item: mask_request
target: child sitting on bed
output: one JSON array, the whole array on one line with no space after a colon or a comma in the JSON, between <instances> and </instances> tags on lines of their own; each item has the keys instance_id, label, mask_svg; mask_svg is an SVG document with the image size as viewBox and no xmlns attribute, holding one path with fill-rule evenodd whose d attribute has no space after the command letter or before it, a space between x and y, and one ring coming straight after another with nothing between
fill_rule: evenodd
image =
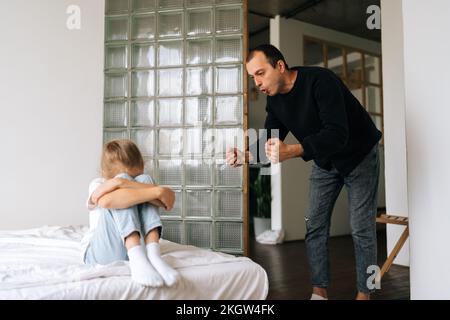
<instances>
[{"instance_id":1,"label":"child sitting on bed","mask_svg":"<svg viewBox=\"0 0 450 320\"><path fill-rule=\"evenodd\" d=\"M84 242L88 243L84 256L84 262L88 264L107 264L120 260L129 260L132 279L139 284L146 286L158 287L164 284L171 286L179 280L179 273L162 260L160 253L159 241L162 229L160 218L158 212L158 207L163 207L167 210L171 210L175 199L174 192L168 188L157 186L149 175L143 174L144 164L142 156L137 146L131 140L115 140L106 144L103 150L101 161L102 178L98 178L92 181L89 187L88 209L90 210L90 231L88 237Z\"/></svg>"}]
</instances>

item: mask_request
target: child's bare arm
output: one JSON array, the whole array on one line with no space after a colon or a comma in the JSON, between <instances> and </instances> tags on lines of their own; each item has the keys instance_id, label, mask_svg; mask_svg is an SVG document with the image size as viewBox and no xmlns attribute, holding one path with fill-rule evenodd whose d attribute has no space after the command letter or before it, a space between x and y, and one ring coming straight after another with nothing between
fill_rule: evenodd
<instances>
[{"instance_id":1,"label":"child's bare arm","mask_svg":"<svg viewBox=\"0 0 450 320\"><path fill-rule=\"evenodd\" d=\"M159 200L151 200L153 201L149 201L149 203L157 207L161 207L165 208L164 204Z\"/></svg>"},{"instance_id":2,"label":"child's bare arm","mask_svg":"<svg viewBox=\"0 0 450 320\"><path fill-rule=\"evenodd\" d=\"M111 179L107 180L96 188L92 194L90 200L90 202L96 205L98 204L98 200L104 195L120 188L122 181L118 179L114 178L115 179Z\"/></svg>"},{"instance_id":3,"label":"child's bare arm","mask_svg":"<svg viewBox=\"0 0 450 320\"><path fill-rule=\"evenodd\" d=\"M135 189L153 187L157 187L157 185L156 184L152 184L142 183L125 179L121 178L115 178L119 184L119 188L130 188Z\"/></svg>"},{"instance_id":4,"label":"child's bare arm","mask_svg":"<svg viewBox=\"0 0 450 320\"><path fill-rule=\"evenodd\" d=\"M155 184L147 184L120 178L115 178L117 179L119 184L119 188L131 188L133 189L157 187L157 185ZM165 207L163 203L159 200L157 199L155 200L148 201L148 202L158 207Z\"/></svg>"},{"instance_id":5,"label":"child's bare arm","mask_svg":"<svg viewBox=\"0 0 450 320\"><path fill-rule=\"evenodd\" d=\"M98 187L94 191L91 196L91 203L97 204L98 200L104 195L120 188L131 188L136 189L141 188L156 187L157 185L141 183L120 178L113 178L107 180ZM156 201L155 204L156 206Z\"/></svg>"},{"instance_id":6,"label":"child's bare arm","mask_svg":"<svg viewBox=\"0 0 450 320\"><path fill-rule=\"evenodd\" d=\"M174 192L168 188L151 185L147 185L147 187L137 188L138 189L130 188L119 188L111 192L104 194L98 201L98 206L109 209L122 209L143 203L157 201L156 203L160 203L165 209L169 211L172 209L175 198Z\"/></svg>"}]
</instances>

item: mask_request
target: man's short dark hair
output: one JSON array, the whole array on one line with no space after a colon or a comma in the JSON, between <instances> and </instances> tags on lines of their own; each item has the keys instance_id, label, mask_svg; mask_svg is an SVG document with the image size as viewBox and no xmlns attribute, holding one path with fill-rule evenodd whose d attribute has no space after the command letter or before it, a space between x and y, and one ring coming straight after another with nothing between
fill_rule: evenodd
<instances>
[{"instance_id":1,"label":"man's short dark hair","mask_svg":"<svg viewBox=\"0 0 450 320\"><path fill-rule=\"evenodd\" d=\"M275 46L268 44L264 44L256 47L250 51L247 57L246 61L247 63L254 57L254 53L257 52L262 52L266 56L268 61L272 66L274 68L276 68L277 63L280 59L284 64L286 69L289 70L289 68L283 55Z\"/></svg>"}]
</instances>

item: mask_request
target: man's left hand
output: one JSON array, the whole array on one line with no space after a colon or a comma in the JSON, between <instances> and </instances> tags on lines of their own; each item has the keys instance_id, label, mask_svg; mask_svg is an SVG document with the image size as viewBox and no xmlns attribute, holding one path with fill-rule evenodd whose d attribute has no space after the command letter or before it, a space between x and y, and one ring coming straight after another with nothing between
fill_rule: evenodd
<instances>
[{"instance_id":1,"label":"man's left hand","mask_svg":"<svg viewBox=\"0 0 450 320\"><path fill-rule=\"evenodd\" d=\"M265 145L265 152L271 163L275 164L291 158L298 157L302 154L303 150L302 145L298 144L289 145L284 143L284 142L277 138L272 138L267 141Z\"/></svg>"}]
</instances>

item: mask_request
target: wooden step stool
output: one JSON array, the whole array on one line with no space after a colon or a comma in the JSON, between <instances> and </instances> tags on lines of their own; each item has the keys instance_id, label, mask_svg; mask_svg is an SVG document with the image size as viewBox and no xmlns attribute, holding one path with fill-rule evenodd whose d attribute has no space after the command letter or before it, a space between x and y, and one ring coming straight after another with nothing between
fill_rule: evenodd
<instances>
[{"instance_id":1,"label":"wooden step stool","mask_svg":"<svg viewBox=\"0 0 450 320\"><path fill-rule=\"evenodd\" d=\"M380 216L376 218L376 222L380 223L389 224L393 224L402 225L406 226L405 230L404 230L392 251L387 258L385 262L382 267L380 277L382 278L384 274L388 271L407 239L409 235L409 224L408 217L404 217L385 214L381 214Z\"/></svg>"}]
</instances>

